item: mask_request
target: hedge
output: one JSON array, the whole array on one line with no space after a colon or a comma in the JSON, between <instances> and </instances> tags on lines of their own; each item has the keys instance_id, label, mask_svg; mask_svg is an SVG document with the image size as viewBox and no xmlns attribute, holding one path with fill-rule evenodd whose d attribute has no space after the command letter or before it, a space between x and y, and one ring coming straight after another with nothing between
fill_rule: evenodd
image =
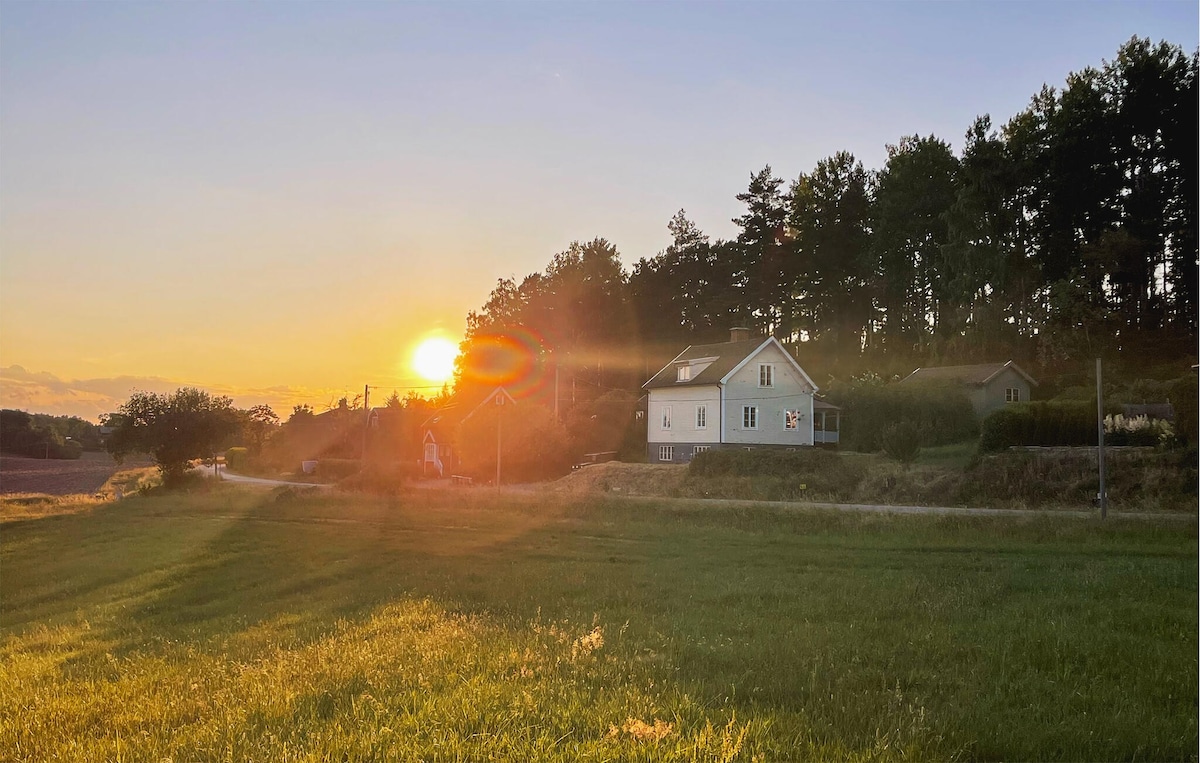
<instances>
[{"instance_id":1,"label":"hedge","mask_svg":"<svg viewBox=\"0 0 1200 763\"><path fill-rule=\"evenodd\" d=\"M842 408L841 448L872 453L881 449L880 433L889 427L901 424L912 426L916 430L920 447L926 447L950 444L975 438L979 433L978 419L965 393L957 386L931 385L892 385L881 387L865 387L843 390L830 398Z\"/></svg>"},{"instance_id":2,"label":"hedge","mask_svg":"<svg viewBox=\"0 0 1200 763\"><path fill-rule=\"evenodd\" d=\"M1010 404L990 414L983 422L980 445L982 451L997 451L1012 446L1093 446L1097 444L1097 417L1095 404L1082 401L1040 401Z\"/></svg>"}]
</instances>

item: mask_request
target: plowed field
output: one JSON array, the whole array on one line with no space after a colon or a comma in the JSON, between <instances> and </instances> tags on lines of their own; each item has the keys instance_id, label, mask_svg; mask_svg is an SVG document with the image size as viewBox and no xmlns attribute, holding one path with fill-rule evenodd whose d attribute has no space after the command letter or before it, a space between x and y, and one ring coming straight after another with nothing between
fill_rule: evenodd
<instances>
[{"instance_id":1,"label":"plowed field","mask_svg":"<svg viewBox=\"0 0 1200 763\"><path fill-rule=\"evenodd\" d=\"M6 455L0 456L0 494L25 493L40 493L52 495L91 494L99 490L112 475L119 470L148 465L150 461L144 458L129 459L122 465L117 465L108 453L85 452L79 460L40 459Z\"/></svg>"}]
</instances>

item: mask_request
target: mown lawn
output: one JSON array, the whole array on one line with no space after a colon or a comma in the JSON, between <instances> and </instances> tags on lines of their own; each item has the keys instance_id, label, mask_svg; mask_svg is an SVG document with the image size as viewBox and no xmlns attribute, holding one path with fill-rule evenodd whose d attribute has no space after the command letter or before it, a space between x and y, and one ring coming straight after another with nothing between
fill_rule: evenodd
<instances>
[{"instance_id":1,"label":"mown lawn","mask_svg":"<svg viewBox=\"0 0 1200 763\"><path fill-rule=\"evenodd\" d=\"M699 508L694 504L491 494L472 490L383 499L346 496L276 497L228 487L203 495L135 498L85 514L11 523L0 531L0 754L16 760L816 760L1195 760L1197 748L1197 524L1100 523L1074 518L972 519Z\"/></svg>"}]
</instances>

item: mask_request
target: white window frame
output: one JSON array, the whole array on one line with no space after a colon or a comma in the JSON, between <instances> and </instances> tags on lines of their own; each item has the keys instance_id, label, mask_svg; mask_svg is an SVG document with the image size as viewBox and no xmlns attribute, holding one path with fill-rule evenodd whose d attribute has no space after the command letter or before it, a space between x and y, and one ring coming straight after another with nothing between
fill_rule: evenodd
<instances>
[{"instance_id":1,"label":"white window frame","mask_svg":"<svg viewBox=\"0 0 1200 763\"><path fill-rule=\"evenodd\" d=\"M671 406L663 406L661 414L661 429L666 430L671 430L671 421L672 415Z\"/></svg>"},{"instance_id":2,"label":"white window frame","mask_svg":"<svg viewBox=\"0 0 1200 763\"><path fill-rule=\"evenodd\" d=\"M681 382L684 381L689 381L691 378L691 365L682 365L677 367L677 381Z\"/></svg>"},{"instance_id":3,"label":"white window frame","mask_svg":"<svg viewBox=\"0 0 1200 763\"><path fill-rule=\"evenodd\" d=\"M759 387L766 388L770 388L774 386L774 363L759 363Z\"/></svg>"},{"instance_id":4,"label":"white window frame","mask_svg":"<svg viewBox=\"0 0 1200 763\"><path fill-rule=\"evenodd\" d=\"M437 445L431 441L424 444L424 461L429 462L433 462L437 460Z\"/></svg>"},{"instance_id":5,"label":"white window frame","mask_svg":"<svg viewBox=\"0 0 1200 763\"><path fill-rule=\"evenodd\" d=\"M705 404L695 406L695 428L698 430L702 430L706 429L707 419L707 413Z\"/></svg>"},{"instance_id":6,"label":"white window frame","mask_svg":"<svg viewBox=\"0 0 1200 763\"><path fill-rule=\"evenodd\" d=\"M750 430L758 430L758 406L743 406L743 429Z\"/></svg>"},{"instance_id":7,"label":"white window frame","mask_svg":"<svg viewBox=\"0 0 1200 763\"><path fill-rule=\"evenodd\" d=\"M672 445L660 445L659 452L659 461L673 462L674 458L673 447Z\"/></svg>"},{"instance_id":8,"label":"white window frame","mask_svg":"<svg viewBox=\"0 0 1200 763\"><path fill-rule=\"evenodd\" d=\"M697 445L693 447L692 452L693 456L699 453L709 451L711 446L707 445Z\"/></svg>"},{"instance_id":9,"label":"white window frame","mask_svg":"<svg viewBox=\"0 0 1200 763\"><path fill-rule=\"evenodd\" d=\"M1005 397L1006 403L1020 402L1020 389L1010 387L1005 389Z\"/></svg>"},{"instance_id":10,"label":"white window frame","mask_svg":"<svg viewBox=\"0 0 1200 763\"><path fill-rule=\"evenodd\" d=\"M799 431L799 421L802 415L800 410L796 409L786 409L784 412L784 430L792 432Z\"/></svg>"}]
</instances>

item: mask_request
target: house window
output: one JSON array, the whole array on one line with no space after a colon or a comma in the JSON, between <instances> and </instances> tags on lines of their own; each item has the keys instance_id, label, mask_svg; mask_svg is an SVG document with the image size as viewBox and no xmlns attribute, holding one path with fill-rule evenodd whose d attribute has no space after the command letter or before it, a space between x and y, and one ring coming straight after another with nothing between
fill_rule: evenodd
<instances>
[{"instance_id":1,"label":"house window","mask_svg":"<svg viewBox=\"0 0 1200 763\"><path fill-rule=\"evenodd\" d=\"M432 462L436 461L437 447L435 443L426 443L424 447L424 460L428 462Z\"/></svg>"},{"instance_id":2,"label":"house window","mask_svg":"<svg viewBox=\"0 0 1200 763\"><path fill-rule=\"evenodd\" d=\"M1006 388L1005 393L1005 398L1006 402L1020 402L1020 392L1019 388Z\"/></svg>"},{"instance_id":3,"label":"house window","mask_svg":"<svg viewBox=\"0 0 1200 763\"><path fill-rule=\"evenodd\" d=\"M693 456L699 453L708 451L711 447L707 445L698 445L693 447Z\"/></svg>"},{"instance_id":4,"label":"house window","mask_svg":"<svg viewBox=\"0 0 1200 763\"><path fill-rule=\"evenodd\" d=\"M671 429L671 406L664 406L662 409L662 414L661 427L663 430L667 430Z\"/></svg>"},{"instance_id":5,"label":"house window","mask_svg":"<svg viewBox=\"0 0 1200 763\"><path fill-rule=\"evenodd\" d=\"M691 377L691 369L690 365L685 365L677 367L677 381L688 381Z\"/></svg>"},{"instance_id":6,"label":"house window","mask_svg":"<svg viewBox=\"0 0 1200 763\"><path fill-rule=\"evenodd\" d=\"M758 410L756 406L743 406L743 428L748 429L757 429L757 416Z\"/></svg>"},{"instance_id":7,"label":"house window","mask_svg":"<svg viewBox=\"0 0 1200 763\"><path fill-rule=\"evenodd\" d=\"M773 364L759 364L759 387L773 387Z\"/></svg>"},{"instance_id":8,"label":"house window","mask_svg":"<svg viewBox=\"0 0 1200 763\"><path fill-rule=\"evenodd\" d=\"M798 430L798 423L800 416L800 410L785 410L785 430L793 431Z\"/></svg>"},{"instance_id":9,"label":"house window","mask_svg":"<svg viewBox=\"0 0 1200 763\"><path fill-rule=\"evenodd\" d=\"M696 429L706 429L706 405L698 405L696 408L696 416L695 420L696 424Z\"/></svg>"},{"instance_id":10,"label":"house window","mask_svg":"<svg viewBox=\"0 0 1200 763\"><path fill-rule=\"evenodd\" d=\"M659 460L662 461L669 462L673 461L673 446L668 445L660 446L659 455Z\"/></svg>"}]
</instances>

